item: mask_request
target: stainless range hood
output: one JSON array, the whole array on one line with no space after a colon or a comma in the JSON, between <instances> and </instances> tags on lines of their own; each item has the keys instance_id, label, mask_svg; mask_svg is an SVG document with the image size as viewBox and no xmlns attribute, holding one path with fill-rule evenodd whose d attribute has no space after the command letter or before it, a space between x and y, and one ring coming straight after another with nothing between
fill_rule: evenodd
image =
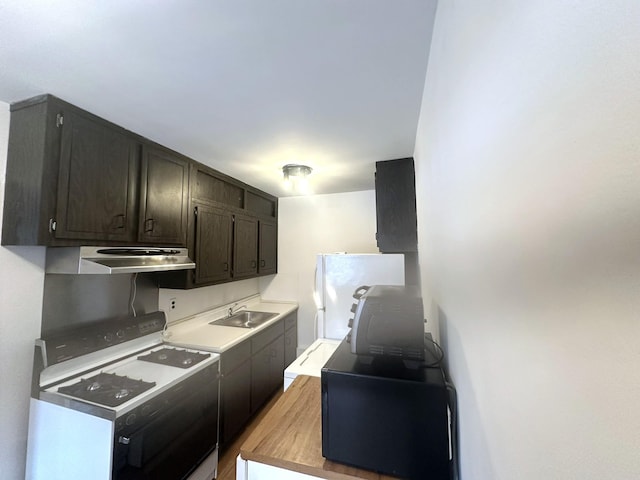
<instances>
[{"instance_id":1,"label":"stainless range hood","mask_svg":"<svg viewBox=\"0 0 640 480\"><path fill-rule=\"evenodd\" d=\"M190 259L186 248L158 247L98 247L83 246L79 247L51 247L47 249L45 273L68 274L106 274L154 272L191 269L195 269L195 263Z\"/></svg>"}]
</instances>

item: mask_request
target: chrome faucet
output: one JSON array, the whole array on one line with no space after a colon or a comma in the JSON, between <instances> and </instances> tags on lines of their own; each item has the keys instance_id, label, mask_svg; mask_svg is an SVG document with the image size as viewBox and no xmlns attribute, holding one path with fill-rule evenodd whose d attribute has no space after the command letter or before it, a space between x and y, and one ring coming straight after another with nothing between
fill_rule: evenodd
<instances>
[{"instance_id":1,"label":"chrome faucet","mask_svg":"<svg viewBox=\"0 0 640 480\"><path fill-rule=\"evenodd\" d=\"M247 307L246 305L242 305L237 308L238 309L234 308L239 304L237 303L236 303L229 307L228 312L227 318L231 317L234 313L236 311L242 308L246 308Z\"/></svg>"}]
</instances>

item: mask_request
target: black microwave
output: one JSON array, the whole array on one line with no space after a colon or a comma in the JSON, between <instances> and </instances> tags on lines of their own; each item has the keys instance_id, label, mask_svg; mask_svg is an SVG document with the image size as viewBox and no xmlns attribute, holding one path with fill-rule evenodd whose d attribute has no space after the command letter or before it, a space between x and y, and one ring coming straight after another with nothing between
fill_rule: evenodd
<instances>
[{"instance_id":1,"label":"black microwave","mask_svg":"<svg viewBox=\"0 0 640 480\"><path fill-rule=\"evenodd\" d=\"M405 368L401 362L394 364L377 357L370 363L361 362L361 357L352 353L349 344L344 340L321 370L322 432L322 455L329 460L384 474L407 479L451 480L452 474L449 396L443 370L439 367Z\"/></svg>"}]
</instances>

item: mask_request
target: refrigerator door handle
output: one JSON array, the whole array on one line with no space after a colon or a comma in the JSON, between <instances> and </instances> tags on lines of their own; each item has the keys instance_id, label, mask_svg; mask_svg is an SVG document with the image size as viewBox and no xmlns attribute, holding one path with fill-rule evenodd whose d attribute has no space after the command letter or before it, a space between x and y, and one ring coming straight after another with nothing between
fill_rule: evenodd
<instances>
[{"instance_id":1,"label":"refrigerator door handle","mask_svg":"<svg viewBox=\"0 0 640 480\"><path fill-rule=\"evenodd\" d=\"M314 332L316 336L314 340L318 338L324 338L324 313L325 312L324 297L322 290L324 286L320 287L318 278L319 270L318 261L317 260L314 273L314 300L316 304L316 312L314 318ZM324 265L324 255L317 259L323 263L320 269L323 275L325 270ZM321 314L323 317L320 321L319 317Z\"/></svg>"}]
</instances>

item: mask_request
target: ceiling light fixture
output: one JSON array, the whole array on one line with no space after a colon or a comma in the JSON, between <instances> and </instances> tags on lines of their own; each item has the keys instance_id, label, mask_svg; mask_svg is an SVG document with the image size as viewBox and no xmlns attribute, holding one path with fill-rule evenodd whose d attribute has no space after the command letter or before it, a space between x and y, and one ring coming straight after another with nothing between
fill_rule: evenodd
<instances>
[{"instance_id":1,"label":"ceiling light fixture","mask_svg":"<svg viewBox=\"0 0 640 480\"><path fill-rule=\"evenodd\" d=\"M288 164L282 167L285 185L288 188L294 188L302 192L307 191L307 178L312 172L312 168L306 165L292 164Z\"/></svg>"}]
</instances>

